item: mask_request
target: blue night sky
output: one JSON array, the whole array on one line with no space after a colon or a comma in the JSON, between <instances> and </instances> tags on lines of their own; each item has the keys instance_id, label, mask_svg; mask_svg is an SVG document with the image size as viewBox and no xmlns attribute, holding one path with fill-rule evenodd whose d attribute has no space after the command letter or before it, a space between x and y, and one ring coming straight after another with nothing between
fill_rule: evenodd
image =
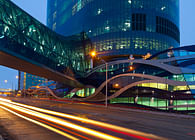
<instances>
[{"instance_id":1,"label":"blue night sky","mask_svg":"<svg viewBox=\"0 0 195 140\"><path fill-rule=\"evenodd\" d=\"M194 7L195 3L195 0L180 0L180 18L181 46L195 44L195 19L194 15L195 11ZM46 16L47 0L12 0L12 1L27 12L34 17L40 21L44 24L46 24ZM17 86L17 82L16 75L18 75L18 71L14 70L1 66L0 67L0 88L16 88ZM8 82L4 84L4 80L8 80Z\"/></svg>"}]
</instances>

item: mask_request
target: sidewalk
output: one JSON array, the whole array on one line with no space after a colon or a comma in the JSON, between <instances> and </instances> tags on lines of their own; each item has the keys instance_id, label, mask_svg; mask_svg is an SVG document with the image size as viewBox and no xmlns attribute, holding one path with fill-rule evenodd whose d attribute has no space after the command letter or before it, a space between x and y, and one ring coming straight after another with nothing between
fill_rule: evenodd
<instances>
[{"instance_id":1,"label":"sidewalk","mask_svg":"<svg viewBox=\"0 0 195 140\"><path fill-rule=\"evenodd\" d=\"M0 136L3 136L3 139L0 138L0 140L55 140L64 140L64 137L53 132L47 129L30 122L19 117L7 111L0 108Z\"/></svg>"},{"instance_id":2,"label":"sidewalk","mask_svg":"<svg viewBox=\"0 0 195 140\"><path fill-rule=\"evenodd\" d=\"M6 128L1 125L1 122L2 120L0 119L0 140L14 140L9 134L5 128ZM1 117L0 117L1 118Z\"/></svg>"}]
</instances>

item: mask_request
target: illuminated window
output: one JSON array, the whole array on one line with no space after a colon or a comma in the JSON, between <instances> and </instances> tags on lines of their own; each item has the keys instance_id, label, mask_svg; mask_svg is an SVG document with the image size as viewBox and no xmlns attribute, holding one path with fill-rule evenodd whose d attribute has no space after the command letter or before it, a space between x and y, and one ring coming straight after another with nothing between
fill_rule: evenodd
<instances>
[{"instance_id":1,"label":"illuminated window","mask_svg":"<svg viewBox=\"0 0 195 140\"><path fill-rule=\"evenodd\" d=\"M130 22L125 22L125 27L130 28Z\"/></svg>"},{"instance_id":2,"label":"illuminated window","mask_svg":"<svg viewBox=\"0 0 195 140\"><path fill-rule=\"evenodd\" d=\"M55 22L52 27L52 31L53 29L55 32L56 28L56 22Z\"/></svg>"},{"instance_id":3,"label":"illuminated window","mask_svg":"<svg viewBox=\"0 0 195 140\"><path fill-rule=\"evenodd\" d=\"M98 15L102 13L103 10L102 9L98 9L97 13Z\"/></svg>"},{"instance_id":4,"label":"illuminated window","mask_svg":"<svg viewBox=\"0 0 195 140\"><path fill-rule=\"evenodd\" d=\"M109 31L110 29L109 25L108 27L107 25L105 28L106 31Z\"/></svg>"},{"instance_id":5,"label":"illuminated window","mask_svg":"<svg viewBox=\"0 0 195 140\"><path fill-rule=\"evenodd\" d=\"M56 10L53 14L53 20L57 19L56 18L57 13Z\"/></svg>"},{"instance_id":6,"label":"illuminated window","mask_svg":"<svg viewBox=\"0 0 195 140\"><path fill-rule=\"evenodd\" d=\"M162 11L166 9L166 7L164 5L161 9Z\"/></svg>"},{"instance_id":7,"label":"illuminated window","mask_svg":"<svg viewBox=\"0 0 195 140\"><path fill-rule=\"evenodd\" d=\"M77 4L77 11L79 11L82 7L82 2L83 1L79 0Z\"/></svg>"},{"instance_id":8,"label":"illuminated window","mask_svg":"<svg viewBox=\"0 0 195 140\"><path fill-rule=\"evenodd\" d=\"M131 4L132 2L132 0L128 0L128 3Z\"/></svg>"}]
</instances>

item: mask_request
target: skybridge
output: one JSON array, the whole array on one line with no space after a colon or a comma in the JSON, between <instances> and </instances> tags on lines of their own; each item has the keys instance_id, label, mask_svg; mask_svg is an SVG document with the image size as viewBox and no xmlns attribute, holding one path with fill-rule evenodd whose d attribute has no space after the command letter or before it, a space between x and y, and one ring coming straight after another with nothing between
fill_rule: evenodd
<instances>
[{"instance_id":1,"label":"skybridge","mask_svg":"<svg viewBox=\"0 0 195 140\"><path fill-rule=\"evenodd\" d=\"M53 80L58 81L67 85L80 87L82 85L75 79L75 75L71 73L76 73L75 70L80 71L84 70L83 62L84 62L82 57L78 57L78 51L74 51L73 49L77 48L77 50L82 49L82 35L79 34L74 36L66 37L57 34L35 19L24 11L8 0L0 0L0 65L6 66L12 68L29 73ZM80 68L79 70L75 69L79 63Z\"/></svg>"}]
</instances>

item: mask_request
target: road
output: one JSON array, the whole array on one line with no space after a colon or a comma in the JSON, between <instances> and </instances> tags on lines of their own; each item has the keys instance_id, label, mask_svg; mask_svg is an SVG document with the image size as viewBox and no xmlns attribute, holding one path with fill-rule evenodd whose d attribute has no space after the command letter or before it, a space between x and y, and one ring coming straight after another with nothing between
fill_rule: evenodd
<instances>
[{"instance_id":1,"label":"road","mask_svg":"<svg viewBox=\"0 0 195 140\"><path fill-rule=\"evenodd\" d=\"M195 117L187 116L183 115L163 113L146 111L138 111L130 109L122 109L110 107L106 108L102 106L95 106L90 104L80 103L76 104L52 101L42 100L16 98L13 100L21 103L42 108L59 112L70 115L75 117L81 118L86 120L76 120L68 117L60 116L60 114L56 115L57 113L51 114L53 113L44 112L44 110L36 110L31 108L31 110L26 112L22 112L19 110L12 109L12 108L7 106L7 108L11 110L24 115L32 119L43 123L62 131L62 132L80 139L102 139L100 138L109 139L118 139L116 138L125 139L162 139L166 138L171 139L195 139ZM46 120L43 118L33 116L27 113L31 111L37 111L32 113L34 114L39 113L44 113L40 115L50 115L45 117L46 118L51 117L56 117L63 122L56 123L58 120L51 121L52 118ZM78 125L71 128L69 126L67 129L67 124L62 125L64 120L72 123ZM61 135L62 135L68 139L72 139L64 134L59 133L60 135L57 135L55 139L61 139ZM19 109L23 106L22 110L28 109L24 106L19 105ZM89 128L92 131L86 132L85 128ZM93 135L93 131L98 131L98 134ZM77 126L83 126L85 131L81 131L82 128ZM99 133L107 134L104 136L100 135L98 138ZM6 107L5 101L4 103L2 107ZM102 124L97 124L96 120L97 121ZM87 120L95 121L96 122L91 122ZM110 126L104 124L112 124ZM18 108L18 103L15 104ZM11 106L13 107L13 102ZM73 128L77 127L78 129ZM43 129L48 131L47 129Z\"/></svg>"}]
</instances>

